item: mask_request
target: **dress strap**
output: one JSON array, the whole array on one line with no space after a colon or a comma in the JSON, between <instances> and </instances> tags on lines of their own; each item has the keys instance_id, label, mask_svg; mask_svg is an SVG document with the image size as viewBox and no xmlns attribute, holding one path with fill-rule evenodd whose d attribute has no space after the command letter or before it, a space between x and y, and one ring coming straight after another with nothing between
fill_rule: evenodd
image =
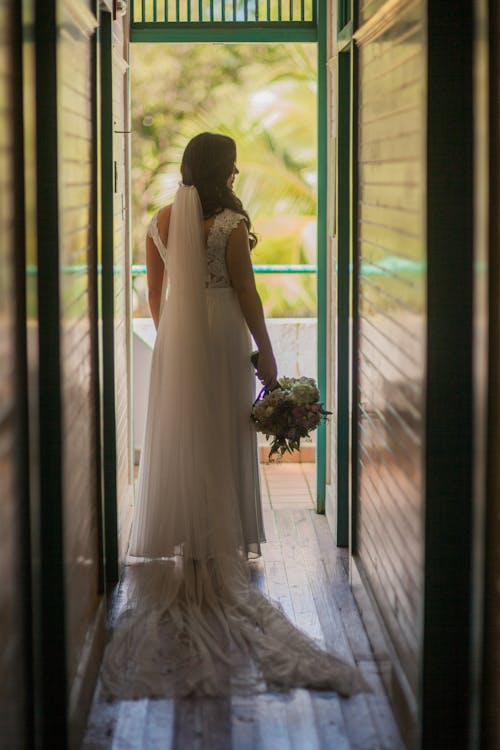
<instances>
[{"instance_id":1,"label":"dress strap","mask_svg":"<svg viewBox=\"0 0 500 750\"><path fill-rule=\"evenodd\" d=\"M159 209L153 216L149 225L147 234L153 241L164 263L166 263L166 248L160 236L158 226L158 219Z\"/></svg>"}]
</instances>

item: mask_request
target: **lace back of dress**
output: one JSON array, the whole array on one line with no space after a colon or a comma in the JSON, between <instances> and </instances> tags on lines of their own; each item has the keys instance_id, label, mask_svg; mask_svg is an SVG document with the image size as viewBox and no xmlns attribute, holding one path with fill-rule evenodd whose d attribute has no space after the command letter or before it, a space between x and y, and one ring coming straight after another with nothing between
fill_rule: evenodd
<instances>
[{"instance_id":1,"label":"lace back of dress","mask_svg":"<svg viewBox=\"0 0 500 750\"><path fill-rule=\"evenodd\" d=\"M207 242L207 286L211 288L223 288L231 286L225 258L228 238L232 231L244 217L230 209L226 209L215 216L214 221L210 229Z\"/></svg>"}]
</instances>

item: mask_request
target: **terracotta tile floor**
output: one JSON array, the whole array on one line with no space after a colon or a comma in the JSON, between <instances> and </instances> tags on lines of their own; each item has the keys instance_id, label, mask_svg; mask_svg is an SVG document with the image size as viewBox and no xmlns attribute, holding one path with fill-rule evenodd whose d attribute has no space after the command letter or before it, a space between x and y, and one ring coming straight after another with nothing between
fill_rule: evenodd
<instances>
[{"instance_id":1,"label":"terracotta tile floor","mask_svg":"<svg viewBox=\"0 0 500 750\"><path fill-rule=\"evenodd\" d=\"M316 463L274 463L270 464L262 463L261 467L262 493L263 505L272 509L295 508L315 508L316 488Z\"/></svg>"}]
</instances>

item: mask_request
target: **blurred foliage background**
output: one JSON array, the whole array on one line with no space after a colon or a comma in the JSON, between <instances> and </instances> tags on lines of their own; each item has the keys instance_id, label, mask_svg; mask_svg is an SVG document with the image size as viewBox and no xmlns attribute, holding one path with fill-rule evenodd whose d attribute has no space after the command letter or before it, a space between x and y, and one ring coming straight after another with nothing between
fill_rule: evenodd
<instances>
[{"instance_id":1,"label":"blurred foliage background","mask_svg":"<svg viewBox=\"0 0 500 750\"><path fill-rule=\"evenodd\" d=\"M150 218L158 208L172 201L180 178L179 167L185 145L192 136L207 130L227 134L235 139L238 149L237 165L240 171L234 187L251 217L259 242L253 253L253 263L316 263L316 46L311 44L136 44L131 46L132 105L133 262L145 263L145 236ZM268 275L258 274L257 281L267 317L310 317L316 315L316 277L310 274ZM134 281L134 315L149 316L144 275Z\"/></svg>"}]
</instances>

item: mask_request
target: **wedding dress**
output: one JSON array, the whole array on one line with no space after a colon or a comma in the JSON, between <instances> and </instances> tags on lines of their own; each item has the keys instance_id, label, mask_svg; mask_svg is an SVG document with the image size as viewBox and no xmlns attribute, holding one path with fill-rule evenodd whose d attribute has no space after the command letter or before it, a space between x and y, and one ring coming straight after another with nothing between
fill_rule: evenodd
<instances>
[{"instance_id":1,"label":"wedding dress","mask_svg":"<svg viewBox=\"0 0 500 750\"><path fill-rule=\"evenodd\" d=\"M105 652L101 674L104 693L109 699L197 695L225 695L302 687L335 690L346 696L368 688L357 670L321 648L287 619L280 607L251 585L247 559L260 553L260 543L265 540L262 518L256 436L249 417L255 389L250 335L226 268L225 255L228 237L243 217L227 208L216 216L205 244L201 204L195 187L180 186L172 208L167 247L159 236L156 214L148 230L165 265L159 325L152 359L148 407L138 483L136 508L129 553L144 560L128 569L127 607L118 619Z\"/></svg>"}]
</instances>

